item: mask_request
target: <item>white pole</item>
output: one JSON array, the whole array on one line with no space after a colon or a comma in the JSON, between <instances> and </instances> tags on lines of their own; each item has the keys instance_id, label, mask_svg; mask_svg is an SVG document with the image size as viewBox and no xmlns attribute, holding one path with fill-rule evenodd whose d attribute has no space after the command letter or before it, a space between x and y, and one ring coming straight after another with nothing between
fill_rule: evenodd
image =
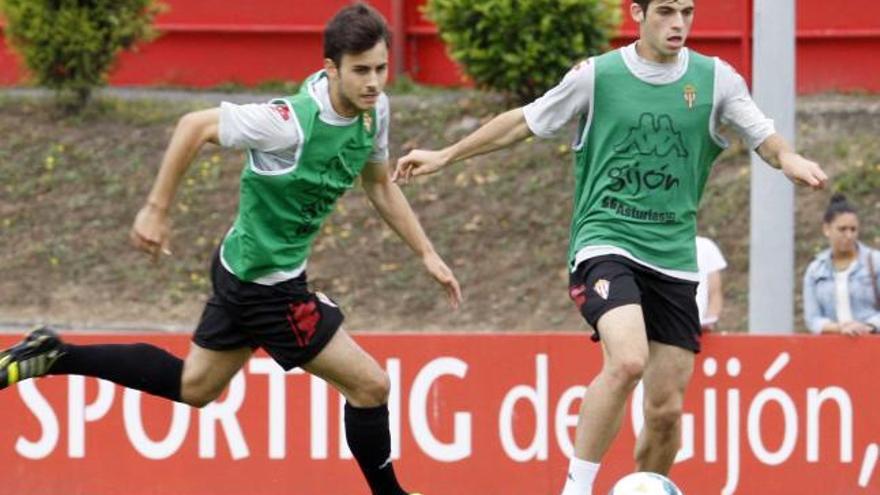
<instances>
[{"instance_id":1,"label":"white pole","mask_svg":"<svg viewBox=\"0 0 880 495\"><path fill-rule=\"evenodd\" d=\"M794 189L792 184L779 172L766 165L756 154L752 152L749 299L749 331L755 333L791 333L794 328ZM777 131L791 143L795 143L795 85L796 19L795 0L754 0L753 92L756 103L769 117L774 119Z\"/></svg>"}]
</instances>

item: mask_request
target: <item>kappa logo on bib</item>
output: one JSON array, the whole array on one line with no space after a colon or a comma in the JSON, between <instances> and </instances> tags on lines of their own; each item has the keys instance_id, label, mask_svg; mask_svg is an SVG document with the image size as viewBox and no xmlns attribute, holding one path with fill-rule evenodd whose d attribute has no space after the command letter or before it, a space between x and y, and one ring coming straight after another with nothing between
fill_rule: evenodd
<instances>
[{"instance_id":1,"label":"kappa logo on bib","mask_svg":"<svg viewBox=\"0 0 880 495\"><path fill-rule=\"evenodd\" d=\"M614 145L614 152L623 155L638 155L659 157L663 158L670 156L681 158L688 158L689 154L682 132L675 128L674 122L671 116L667 114L661 114L643 113L639 118L638 124L630 128L626 135L621 141Z\"/></svg>"}]
</instances>

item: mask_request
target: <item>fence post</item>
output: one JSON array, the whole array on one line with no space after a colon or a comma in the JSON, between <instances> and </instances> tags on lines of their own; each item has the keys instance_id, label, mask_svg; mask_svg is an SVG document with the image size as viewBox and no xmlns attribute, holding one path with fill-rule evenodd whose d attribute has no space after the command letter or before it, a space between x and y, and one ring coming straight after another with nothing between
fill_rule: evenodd
<instances>
[{"instance_id":1,"label":"fence post","mask_svg":"<svg viewBox=\"0 0 880 495\"><path fill-rule=\"evenodd\" d=\"M782 174L768 166L752 151L750 214L749 331L756 333L791 333L794 328L794 187ZM753 92L756 103L775 123L776 131L792 144L795 139L795 0L754 0L754 49Z\"/></svg>"}]
</instances>

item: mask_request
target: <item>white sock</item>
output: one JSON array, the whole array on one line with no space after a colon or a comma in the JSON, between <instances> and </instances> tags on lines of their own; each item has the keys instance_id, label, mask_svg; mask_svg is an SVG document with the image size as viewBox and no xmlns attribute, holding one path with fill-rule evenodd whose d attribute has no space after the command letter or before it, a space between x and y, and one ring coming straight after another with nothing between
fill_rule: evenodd
<instances>
[{"instance_id":1,"label":"white sock","mask_svg":"<svg viewBox=\"0 0 880 495\"><path fill-rule=\"evenodd\" d=\"M566 478L566 481L561 495L592 495L592 487L598 471L601 465L573 457L572 456Z\"/></svg>"}]
</instances>

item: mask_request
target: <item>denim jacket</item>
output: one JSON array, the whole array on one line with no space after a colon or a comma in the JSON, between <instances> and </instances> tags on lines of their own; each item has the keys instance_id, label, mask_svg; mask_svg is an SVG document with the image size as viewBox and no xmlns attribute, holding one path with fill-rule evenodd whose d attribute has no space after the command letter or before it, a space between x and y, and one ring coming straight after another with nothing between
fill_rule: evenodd
<instances>
[{"instance_id":1,"label":"denim jacket","mask_svg":"<svg viewBox=\"0 0 880 495\"><path fill-rule=\"evenodd\" d=\"M803 286L804 319L809 330L814 333L820 333L822 327L828 322L837 322L834 269L831 257L831 250L827 249L818 254L805 271ZM872 325L876 328L880 328L880 310L875 306L876 301L867 260L869 255L873 256L875 274L880 276L880 252L860 243L855 265L848 278L851 311L854 320Z\"/></svg>"}]
</instances>

